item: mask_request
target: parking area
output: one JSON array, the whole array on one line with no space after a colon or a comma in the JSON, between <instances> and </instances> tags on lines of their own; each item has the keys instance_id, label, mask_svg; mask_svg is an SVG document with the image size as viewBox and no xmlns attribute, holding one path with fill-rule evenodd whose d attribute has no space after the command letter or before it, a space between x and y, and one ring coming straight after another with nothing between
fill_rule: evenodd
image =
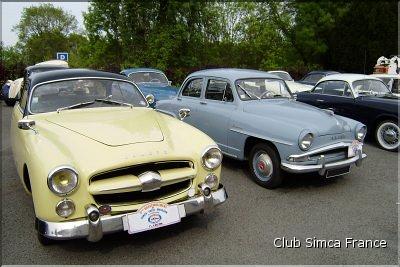
<instances>
[{"instance_id":1,"label":"parking area","mask_svg":"<svg viewBox=\"0 0 400 267\"><path fill-rule=\"evenodd\" d=\"M90 243L84 240L78 240L62 242L46 247L41 246L37 240L34 228L34 216L33 205L29 195L25 194L16 172L9 142L10 117L12 109L1 102L2 158L2 264L397 264L398 260L398 170L398 154L381 150L372 143L366 143L364 150L368 156L361 167L352 168L351 173L343 177L329 179L322 179L315 175L289 175L282 187L275 190L267 190L255 184L251 179L245 163L225 158L223 162L222 181L226 188L229 196L228 201L210 214L196 215L185 219L182 223L152 231L134 235L123 233L106 236L98 243ZM346 248L344 244L346 238L380 240L386 240L387 248ZM306 248L305 238L324 240L341 240L342 248ZM276 238L296 239L302 241L302 246L298 248L278 248L273 245Z\"/></svg>"}]
</instances>

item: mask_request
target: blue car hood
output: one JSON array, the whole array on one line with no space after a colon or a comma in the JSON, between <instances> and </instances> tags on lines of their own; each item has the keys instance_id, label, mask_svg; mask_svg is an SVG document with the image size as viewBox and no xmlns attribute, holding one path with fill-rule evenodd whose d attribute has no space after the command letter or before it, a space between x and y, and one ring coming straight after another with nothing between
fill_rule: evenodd
<instances>
[{"instance_id":1,"label":"blue car hood","mask_svg":"<svg viewBox=\"0 0 400 267\"><path fill-rule=\"evenodd\" d=\"M166 100L171 99L177 95L179 89L175 87L171 86L167 86L159 84L155 85L145 84L138 84L139 89L140 89L145 96L149 94L153 94L156 100L157 101L162 100Z\"/></svg>"},{"instance_id":2,"label":"blue car hood","mask_svg":"<svg viewBox=\"0 0 400 267\"><path fill-rule=\"evenodd\" d=\"M315 134L322 135L339 134L344 132L351 131L351 126L340 116L332 115L328 112L310 105L292 100L284 99L263 99L261 100L245 101L243 107L244 112L250 113L256 115L262 116L269 119L287 123L293 126L297 126L299 130L306 129L317 132Z\"/></svg>"}]
</instances>

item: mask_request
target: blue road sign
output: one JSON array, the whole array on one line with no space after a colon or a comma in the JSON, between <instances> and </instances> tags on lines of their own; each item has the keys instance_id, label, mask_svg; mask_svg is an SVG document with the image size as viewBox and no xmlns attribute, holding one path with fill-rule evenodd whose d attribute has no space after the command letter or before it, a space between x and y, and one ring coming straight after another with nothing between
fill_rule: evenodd
<instances>
[{"instance_id":1,"label":"blue road sign","mask_svg":"<svg viewBox=\"0 0 400 267\"><path fill-rule=\"evenodd\" d=\"M68 55L70 55L66 52L57 52L57 59L59 60L68 61Z\"/></svg>"}]
</instances>

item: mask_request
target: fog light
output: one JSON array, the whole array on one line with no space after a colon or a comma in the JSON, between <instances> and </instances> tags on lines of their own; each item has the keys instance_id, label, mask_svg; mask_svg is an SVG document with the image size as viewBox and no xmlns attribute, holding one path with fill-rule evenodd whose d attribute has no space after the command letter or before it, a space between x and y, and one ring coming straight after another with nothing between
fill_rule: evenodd
<instances>
[{"instance_id":1,"label":"fog light","mask_svg":"<svg viewBox=\"0 0 400 267\"><path fill-rule=\"evenodd\" d=\"M68 217L75 211L75 206L72 200L68 199L62 199L56 206L56 213L61 217L67 218Z\"/></svg>"},{"instance_id":2,"label":"fog light","mask_svg":"<svg viewBox=\"0 0 400 267\"><path fill-rule=\"evenodd\" d=\"M216 175L212 173L208 175L207 175L205 179L205 183L211 188L215 188L218 184L218 179Z\"/></svg>"},{"instance_id":3,"label":"fog light","mask_svg":"<svg viewBox=\"0 0 400 267\"><path fill-rule=\"evenodd\" d=\"M88 216L91 221L95 221L98 220L99 216L99 212L95 211L91 211L93 212L90 212Z\"/></svg>"},{"instance_id":4,"label":"fog light","mask_svg":"<svg viewBox=\"0 0 400 267\"><path fill-rule=\"evenodd\" d=\"M202 193L205 197L209 197L211 194L211 189L208 185L203 183L200 187L201 187L201 191Z\"/></svg>"}]
</instances>

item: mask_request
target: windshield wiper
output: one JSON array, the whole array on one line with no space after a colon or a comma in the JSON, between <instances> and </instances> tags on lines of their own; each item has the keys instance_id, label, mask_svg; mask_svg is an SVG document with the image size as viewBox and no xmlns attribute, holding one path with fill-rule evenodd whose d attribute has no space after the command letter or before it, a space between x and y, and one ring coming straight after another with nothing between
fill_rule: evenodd
<instances>
[{"instance_id":1,"label":"windshield wiper","mask_svg":"<svg viewBox=\"0 0 400 267\"><path fill-rule=\"evenodd\" d=\"M123 105L128 106L132 108L133 108L133 105L129 103L122 102L108 99L109 98L105 98L101 99L96 99L93 101L99 102L111 104Z\"/></svg>"},{"instance_id":2,"label":"windshield wiper","mask_svg":"<svg viewBox=\"0 0 400 267\"><path fill-rule=\"evenodd\" d=\"M88 102L83 102L72 105L59 108L56 110L57 112L58 113L63 110L78 108L90 105L95 103L95 101L92 101Z\"/></svg>"},{"instance_id":3,"label":"windshield wiper","mask_svg":"<svg viewBox=\"0 0 400 267\"><path fill-rule=\"evenodd\" d=\"M250 97L251 100L252 98L253 97L249 94L251 93L249 92L242 87L241 85L237 84L238 87L243 90L248 97ZM256 95L252 93L251 94L257 98L258 100L262 99Z\"/></svg>"}]
</instances>

